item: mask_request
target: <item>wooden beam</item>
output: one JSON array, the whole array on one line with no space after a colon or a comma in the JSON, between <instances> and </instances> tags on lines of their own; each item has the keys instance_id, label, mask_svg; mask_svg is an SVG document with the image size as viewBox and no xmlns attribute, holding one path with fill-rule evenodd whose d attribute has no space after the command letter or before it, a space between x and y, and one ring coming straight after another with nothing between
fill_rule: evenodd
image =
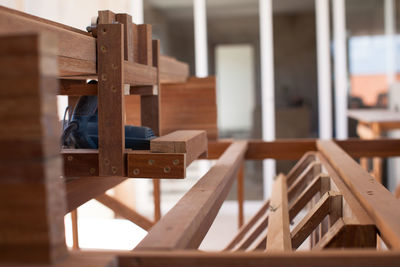
<instances>
[{"instance_id":1,"label":"wooden beam","mask_svg":"<svg viewBox=\"0 0 400 267\"><path fill-rule=\"evenodd\" d=\"M235 246L231 251L245 250L249 248L257 239L260 235L264 233L268 226L269 220L269 213L266 213L262 215L262 216L253 226L239 242ZM265 248L266 244L265 242L264 246Z\"/></svg>"},{"instance_id":2,"label":"wooden beam","mask_svg":"<svg viewBox=\"0 0 400 267\"><path fill-rule=\"evenodd\" d=\"M146 65L134 62L124 61L124 84L128 84L131 86L148 86L157 85L157 68L154 67L150 65Z\"/></svg>"},{"instance_id":3,"label":"wooden beam","mask_svg":"<svg viewBox=\"0 0 400 267\"><path fill-rule=\"evenodd\" d=\"M389 247L397 249L400 249L400 224L398 223L400 220L400 216L399 201L386 189L364 170L348 155L340 148L332 142L326 141L318 141L317 145L322 154L324 155L335 170L339 173L343 180L357 198L374 221L381 234L382 238Z\"/></svg>"},{"instance_id":4,"label":"wooden beam","mask_svg":"<svg viewBox=\"0 0 400 267\"><path fill-rule=\"evenodd\" d=\"M238 228L240 228L244 223L244 165L246 164L242 164L239 170L237 180L237 191L238 211Z\"/></svg>"},{"instance_id":5,"label":"wooden beam","mask_svg":"<svg viewBox=\"0 0 400 267\"><path fill-rule=\"evenodd\" d=\"M133 35L133 27L132 18L130 15L126 14L116 14L115 17L116 20L124 25L124 58L125 60L130 62L134 62L134 58Z\"/></svg>"},{"instance_id":6,"label":"wooden beam","mask_svg":"<svg viewBox=\"0 0 400 267\"><path fill-rule=\"evenodd\" d=\"M268 158L279 159L286 159L284 160L293 159L300 159L306 152L313 151L317 151L316 147L315 140L310 139L300 140L292 140L277 140L269 142L261 141L253 141L249 142L249 146L248 150L246 154L246 159L251 160L260 160Z\"/></svg>"},{"instance_id":7,"label":"wooden beam","mask_svg":"<svg viewBox=\"0 0 400 267\"><path fill-rule=\"evenodd\" d=\"M151 140L150 145L150 151L154 153L186 153L186 162L187 166L191 164L194 160L199 159L199 156L207 152L207 137L205 131L176 131L170 134Z\"/></svg>"},{"instance_id":8,"label":"wooden beam","mask_svg":"<svg viewBox=\"0 0 400 267\"><path fill-rule=\"evenodd\" d=\"M288 192L288 199L290 204L296 199L307 186L309 182L313 180L316 176L322 175L321 170L322 170L321 165L319 162L313 162L305 169L289 187Z\"/></svg>"},{"instance_id":9,"label":"wooden beam","mask_svg":"<svg viewBox=\"0 0 400 267\"><path fill-rule=\"evenodd\" d=\"M86 80L71 80L61 79L60 82L60 91L57 95L79 96L84 95L97 95L98 91L97 84L90 84L86 83Z\"/></svg>"},{"instance_id":10,"label":"wooden beam","mask_svg":"<svg viewBox=\"0 0 400 267\"><path fill-rule=\"evenodd\" d=\"M72 249L77 250L80 248L79 245L79 239L78 222L78 210L76 209L70 212L72 229L72 238L73 240Z\"/></svg>"},{"instance_id":11,"label":"wooden beam","mask_svg":"<svg viewBox=\"0 0 400 267\"><path fill-rule=\"evenodd\" d=\"M98 86L99 90L98 95L98 118L99 172L99 176L124 176L124 157L125 141L124 118L125 113L124 108L124 58L124 46L123 24L98 24L98 71L99 79Z\"/></svg>"},{"instance_id":12,"label":"wooden beam","mask_svg":"<svg viewBox=\"0 0 400 267\"><path fill-rule=\"evenodd\" d=\"M229 191L232 184L237 175L238 169L243 160L244 154L247 148L247 142L234 142L227 150L216 163L184 196L150 231L146 237L145 237L134 250L166 250L198 248L200 244L212 223Z\"/></svg>"},{"instance_id":13,"label":"wooden beam","mask_svg":"<svg viewBox=\"0 0 400 267\"><path fill-rule=\"evenodd\" d=\"M153 222L140 214L117 199L113 197L106 194L102 194L102 195L96 197L95 199L99 202L105 206L109 208L116 213L116 214L125 218L147 231L154 225L154 222Z\"/></svg>"},{"instance_id":14,"label":"wooden beam","mask_svg":"<svg viewBox=\"0 0 400 267\"><path fill-rule=\"evenodd\" d=\"M163 55L160 55L160 82L162 83L173 82L186 82L186 81L189 76L189 66L187 63L181 62L177 60L174 58Z\"/></svg>"},{"instance_id":15,"label":"wooden beam","mask_svg":"<svg viewBox=\"0 0 400 267\"><path fill-rule=\"evenodd\" d=\"M268 230L267 246L267 251L290 251L292 247L290 235L289 219L289 215L287 193L286 177L282 174L280 174L275 181L273 187L270 203L269 221Z\"/></svg>"},{"instance_id":16,"label":"wooden beam","mask_svg":"<svg viewBox=\"0 0 400 267\"><path fill-rule=\"evenodd\" d=\"M208 154L206 158L209 159L218 159L225 151L230 145L232 142L232 140L228 141L222 141L220 140L216 141L208 140Z\"/></svg>"},{"instance_id":17,"label":"wooden beam","mask_svg":"<svg viewBox=\"0 0 400 267\"><path fill-rule=\"evenodd\" d=\"M316 153L314 152L306 152L301 158L294 166L289 172L286 177L287 177L287 184L289 188L293 183L308 166L314 161L315 161L316 155L315 157Z\"/></svg>"}]
</instances>

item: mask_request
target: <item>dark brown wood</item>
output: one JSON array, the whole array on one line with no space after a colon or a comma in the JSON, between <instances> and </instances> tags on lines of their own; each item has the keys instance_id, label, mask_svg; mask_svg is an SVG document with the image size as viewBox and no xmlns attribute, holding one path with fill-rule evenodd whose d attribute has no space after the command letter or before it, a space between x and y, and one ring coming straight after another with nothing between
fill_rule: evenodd
<instances>
[{"instance_id":1,"label":"dark brown wood","mask_svg":"<svg viewBox=\"0 0 400 267\"><path fill-rule=\"evenodd\" d=\"M62 159L59 154L59 139L60 133L57 113L56 96L58 88L57 81L57 40L48 34L25 34L0 36L0 86L1 90L0 107L0 117L5 126L0 128L0 143L2 147L0 155L0 264L11 265L16 263L47 264L52 264L68 256L64 234L65 188L60 177L62 173ZM4 9L0 9L0 21L4 19L3 15Z\"/></svg>"},{"instance_id":2,"label":"dark brown wood","mask_svg":"<svg viewBox=\"0 0 400 267\"><path fill-rule=\"evenodd\" d=\"M153 64L153 60L152 39L152 25L148 24L143 24L141 25L137 25L137 30L139 54L139 63L146 65L152 66Z\"/></svg>"},{"instance_id":3,"label":"dark brown wood","mask_svg":"<svg viewBox=\"0 0 400 267\"><path fill-rule=\"evenodd\" d=\"M250 141L248 150L246 154L246 159L251 160L259 160L268 158L279 159L300 159L306 152L311 151L316 151L316 147L315 140L311 140L307 139L302 140L296 139L298 140L278 140L270 142L260 141Z\"/></svg>"},{"instance_id":4,"label":"dark brown wood","mask_svg":"<svg viewBox=\"0 0 400 267\"><path fill-rule=\"evenodd\" d=\"M86 95L97 95L98 91L97 86L97 84L89 84L84 80L71 80L61 79L60 82L60 90L59 95L77 96Z\"/></svg>"},{"instance_id":5,"label":"dark brown wood","mask_svg":"<svg viewBox=\"0 0 400 267\"><path fill-rule=\"evenodd\" d=\"M124 62L123 47L124 43L123 24L98 24L98 69L99 81L98 86L99 90L98 95L98 112L99 120L98 125L99 141L99 176L124 176L124 156L125 142L124 119L124 77L123 66Z\"/></svg>"},{"instance_id":6,"label":"dark brown wood","mask_svg":"<svg viewBox=\"0 0 400 267\"><path fill-rule=\"evenodd\" d=\"M239 170L237 180L237 190L238 208L238 227L240 228L244 223L244 164L242 164Z\"/></svg>"},{"instance_id":7,"label":"dark brown wood","mask_svg":"<svg viewBox=\"0 0 400 267\"><path fill-rule=\"evenodd\" d=\"M132 18L130 15L126 14L115 14L115 19L120 23L124 24L124 58L125 60L130 62L134 62L134 52L133 39Z\"/></svg>"}]
</instances>

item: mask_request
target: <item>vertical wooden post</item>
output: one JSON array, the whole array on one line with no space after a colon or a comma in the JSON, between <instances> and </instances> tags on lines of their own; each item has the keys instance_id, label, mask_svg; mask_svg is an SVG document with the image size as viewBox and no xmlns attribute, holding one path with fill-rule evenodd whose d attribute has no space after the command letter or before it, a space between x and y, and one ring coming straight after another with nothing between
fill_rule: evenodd
<instances>
[{"instance_id":1,"label":"vertical wooden post","mask_svg":"<svg viewBox=\"0 0 400 267\"><path fill-rule=\"evenodd\" d=\"M238 208L238 227L240 228L244 223L244 163L243 163L240 168L238 173L237 186L237 190Z\"/></svg>"},{"instance_id":2,"label":"vertical wooden post","mask_svg":"<svg viewBox=\"0 0 400 267\"><path fill-rule=\"evenodd\" d=\"M153 179L153 191L154 209L154 221L156 222L160 220L161 216L161 200L160 195L161 197L160 186L160 180L158 179Z\"/></svg>"},{"instance_id":3,"label":"vertical wooden post","mask_svg":"<svg viewBox=\"0 0 400 267\"><path fill-rule=\"evenodd\" d=\"M125 36L124 43L124 58L125 60L130 62L134 62L134 48L133 39L134 41L133 32L133 27L132 18L130 15L126 14L116 14L115 17L118 22L123 24L124 26L124 38Z\"/></svg>"},{"instance_id":4,"label":"vertical wooden post","mask_svg":"<svg viewBox=\"0 0 400 267\"><path fill-rule=\"evenodd\" d=\"M59 153L61 133L57 113L57 101L56 96L58 88L57 73L57 40L48 35L27 34L23 35L0 37L0 107L0 119L4 125L0 129L0 190L0 262L15 263L21 262L38 263L53 263L67 256L64 232L64 214L66 209L65 192L65 186L60 178L62 174L63 163Z\"/></svg>"},{"instance_id":5,"label":"vertical wooden post","mask_svg":"<svg viewBox=\"0 0 400 267\"><path fill-rule=\"evenodd\" d=\"M98 108L99 120L98 124L99 142L99 172L100 176L124 176L124 156L125 142L124 119L125 112L124 111L124 73L123 69L124 65L124 46L123 24L98 24L98 31L97 45L98 53Z\"/></svg>"},{"instance_id":6,"label":"vertical wooden post","mask_svg":"<svg viewBox=\"0 0 400 267\"><path fill-rule=\"evenodd\" d=\"M78 213L76 208L75 210L71 211L70 216L71 214L72 230L73 244L72 248L76 250L80 249L79 248L79 244L78 227Z\"/></svg>"}]
</instances>

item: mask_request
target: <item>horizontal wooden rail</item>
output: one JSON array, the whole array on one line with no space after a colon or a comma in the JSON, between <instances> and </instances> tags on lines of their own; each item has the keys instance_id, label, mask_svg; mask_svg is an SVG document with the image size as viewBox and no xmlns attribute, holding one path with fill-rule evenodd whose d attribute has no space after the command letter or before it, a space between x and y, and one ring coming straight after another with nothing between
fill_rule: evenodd
<instances>
[{"instance_id":1,"label":"horizontal wooden rail","mask_svg":"<svg viewBox=\"0 0 400 267\"><path fill-rule=\"evenodd\" d=\"M237 173L244 156L247 146L247 142L235 142L229 147L207 174L200 179L168 213L152 228L148 234L134 250L156 250L193 249L198 248L219 210L231 187L233 182L236 178Z\"/></svg>"},{"instance_id":2,"label":"horizontal wooden rail","mask_svg":"<svg viewBox=\"0 0 400 267\"><path fill-rule=\"evenodd\" d=\"M324 155L332 166L339 174L355 196L356 196L367 212L371 217L379 230L382 238L388 246L394 249L400 249L400 220L399 201L385 188L371 176L337 145L331 141L318 141L317 145L322 154Z\"/></svg>"},{"instance_id":3,"label":"horizontal wooden rail","mask_svg":"<svg viewBox=\"0 0 400 267\"><path fill-rule=\"evenodd\" d=\"M161 83L172 82L186 82L187 79L189 75L189 66L187 63L181 62L171 57L163 55L160 55L160 81Z\"/></svg>"}]
</instances>

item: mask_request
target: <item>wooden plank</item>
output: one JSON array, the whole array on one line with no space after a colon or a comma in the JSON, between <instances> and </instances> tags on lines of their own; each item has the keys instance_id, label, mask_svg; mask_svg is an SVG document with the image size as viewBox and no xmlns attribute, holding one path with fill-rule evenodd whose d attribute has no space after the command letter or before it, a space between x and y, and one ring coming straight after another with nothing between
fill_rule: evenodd
<instances>
[{"instance_id":1,"label":"wooden plank","mask_svg":"<svg viewBox=\"0 0 400 267\"><path fill-rule=\"evenodd\" d=\"M72 249L77 250L79 249L79 238L78 233L79 235L78 226L78 212L76 208L75 210L71 211L70 216L71 216L72 234L73 240Z\"/></svg>"},{"instance_id":2,"label":"wooden plank","mask_svg":"<svg viewBox=\"0 0 400 267\"><path fill-rule=\"evenodd\" d=\"M291 251L292 245L290 235L289 219L289 215L287 193L286 177L282 174L280 174L275 181L273 187L270 203L269 221L268 230L267 247L267 251Z\"/></svg>"},{"instance_id":3,"label":"wooden plank","mask_svg":"<svg viewBox=\"0 0 400 267\"><path fill-rule=\"evenodd\" d=\"M289 185L288 194L288 199L290 204L296 199L307 186L310 181L311 181L317 176L321 175L321 164L318 162L313 162L307 167L293 183L290 187Z\"/></svg>"},{"instance_id":4,"label":"wooden plank","mask_svg":"<svg viewBox=\"0 0 400 267\"><path fill-rule=\"evenodd\" d=\"M174 58L163 55L161 55L160 58L160 79L161 83L174 82L186 82L186 81L189 76L189 66L187 63L181 62L177 60Z\"/></svg>"},{"instance_id":5,"label":"wooden plank","mask_svg":"<svg viewBox=\"0 0 400 267\"><path fill-rule=\"evenodd\" d=\"M376 140L364 140L356 139L340 140L336 140L335 143L348 153L351 157L355 158L366 157L390 157L399 156L400 152L398 148L400 145L400 139L395 139L383 138Z\"/></svg>"},{"instance_id":6,"label":"wooden plank","mask_svg":"<svg viewBox=\"0 0 400 267\"><path fill-rule=\"evenodd\" d=\"M297 198L297 199L293 201L289 208L289 220L292 221L297 215L314 196L315 194L319 192L321 196L325 194L326 192L330 190L330 179L328 176L322 175L318 175L320 176L315 177L313 181L307 186Z\"/></svg>"},{"instance_id":7,"label":"wooden plank","mask_svg":"<svg viewBox=\"0 0 400 267\"><path fill-rule=\"evenodd\" d=\"M384 266L397 267L400 260L400 252L396 251L381 251L381 252L370 250L327 250L315 252L300 251L295 253L279 252L272 252L267 254L264 252L219 252L187 251L171 252L162 251L121 253L118 257L119 266L124 267L131 267L144 266L148 267L165 266L174 266L178 267L191 266L195 267L199 266L218 267L224 266L235 267L249 266L256 267L263 267L267 266L271 267L292 266L318 266L325 267L344 266L365 267Z\"/></svg>"},{"instance_id":8,"label":"wooden plank","mask_svg":"<svg viewBox=\"0 0 400 267\"><path fill-rule=\"evenodd\" d=\"M315 161L316 155L315 157L316 153L314 152L306 152L301 158L289 172L287 175L287 184L289 188L293 183L308 166L314 161Z\"/></svg>"},{"instance_id":9,"label":"wooden plank","mask_svg":"<svg viewBox=\"0 0 400 267\"><path fill-rule=\"evenodd\" d=\"M318 141L317 145L322 154L324 155L335 170L339 173L343 180L360 202L374 221L381 234L382 238L389 247L399 249L400 247L400 226L398 222L400 221L400 212L399 203L397 199L379 183L364 170L349 156L340 148L334 143L326 141Z\"/></svg>"},{"instance_id":10,"label":"wooden plank","mask_svg":"<svg viewBox=\"0 0 400 267\"><path fill-rule=\"evenodd\" d=\"M302 220L296 226L291 233L292 243L293 249L297 249L311 233L321 222L330 212L331 204L332 201L337 201L334 199L343 198L335 192L329 191L322 196L320 200L316 203Z\"/></svg>"},{"instance_id":11,"label":"wooden plank","mask_svg":"<svg viewBox=\"0 0 400 267\"><path fill-rule=\"evenodd\" d=\"M230 145L232 142L232 140L221 140L221 139L217 141L209 140L208 139L208 144L207 159L218 159L225 151Z\"/></svg>"},{"instance_id":12,"label":"wooden plank","mask_svg":"<svg viewBox=\"0 0 400 267\"><path fill-rule=\"evenodd\" d=\"M133 33L132 18L130 15L126 14L116 14L115 17L118 22L123 24L124 26L124 58L125 60L130 62L134 62L134 56Z\"/></svg>"},{"instance_id":13,"label":"wooden plank","mask_svg":"<svg viewBox=\"0 0 400 267\"><path fill-rule=\"evenodd\" d=\"M130 89L130 94L133 95L140 95L151 96L158 95L158 86L156 85L153 85L149 86L131 86Z\"/></svg>"},{"instance_id":14,"label":"wooden plank","mask_svg":"<svg viewBox=\"0 0 400 267\"><path fill-rule=\"evenodd\" d=\"M124 61L124 84L128 84L131 86L146 86L157 85L157 68L150 66L134 62Z\"/></svg>"},{"instance_id":15,"label":"wooden plank","mask_svg":"<svg viewBox=\"0 0 400 267\"><path fill-rule=\"evenodd\" d=\"M154 179L152 180L153 184L153 193L154 211L154 221L157 222L160 220L161 216L161 196L160 183L161 181L157 179Z\"/></svg>"},{"instance_id":16,"label":"wooden plank","mask_svg":"<svg viewBox=\"0 0 400 267\"><path fill-rule=\"evenodd\" d=\"M106 194L102 194L102 195L96 197L95 199L99 202L113 211L118 215L123 217L123 218L127 219L137 225L143 229L147 231L154 225L154 222L143 216L117 199L113 197Z\"/></svg>"},{"instance_id":17,"label":"wooden plank","mask_svg":"<svg viewBox=\"0 0 400 267\"><path fill-rule=\"evenodd\" d=\"M60 82L60 90L59 95L77 96L88 95L97 95L98 91L97 84L89 84L84 80L71 80L61 79Z\"/></svg>"},{"instance_id":18,"label":"wooden plank","mask_svg":"<svg viewBox=\"0 0 400 267\"><path fill-rule=\"evenodd\" d=\"M262 216L251 228L241 240L235 246L232 250L233 251L241 250L245 250L249 248L263 232L267 229L269 221L269 213L266 213L262 215ZM265 242L264 247L267 246Z\"/></svg>"},{"instance_id":19,"label":"wooden plank","mask_svg":"<svg viewBox=\"0 0 400 267\"><path fill-rule=\"evenodd\" d=\"M0 262L6 266L16 264L52 264L68 256L64 234L65 188L60 178L62 174L62 160L59 154L59 140L60 134L57 113L56 96L58 88L57 81L57 40L52 36L44 34L24 34L0 36L0 86L2 94L0 102L0 118L5 127L0 127L0 143L2 147L0 155ZM0 21L3 21L4 9L0 7ZM11 21L9 27L14 27ZM8 23L1 25L8 27Z\"/></svg>"},{"instance_id":20,"label":"wooden plank","mask_svg":"<svg viewBox=\"0 0 400 267\"><path fill-rule=\"evenodd\" d=\"M232 240L225 249L226 250L232 250L245 236L268 210L270 201L268 199L261 207L254 216L250 219L248 223L247 223L243 226Z\"/></svg>"},{"instance_id":21,"label":"wooden plank","mask_svg":"<svg viewBox=\"0 0 400 267\"><path fill-rule=\"evenodd\" d=\"M212 223L229 191L236 176L239 167L243 160L244 154L247 148L247 142L234 142L227 150L216 163L184 196L150 231L146 237L145 237L134 250L163 250L184 249L197 248L200 244Z\"/></svg>"},{"instance_id":22,"label":"wooden plank","mask_svg":"<svg viewBox=\"0 0 400 267\"><path fill-rule=\"evenodd\" d=\"M317 151L316 147L315 140L310 139L298 140L294 140L277 140L269 142L259 141L255 141L249 142L249 148L246 154L246 159L251 160L259 160L268 158L279 159L286 159L284 160L293 159L300 159L306 152L313 151Z\"/></svg>"},{"instance_id":23,"label":"wooden plank","mask_svg":"<svg viewBox=\"0 0 400 267\"><path fill-rule=\"evenodd\" d=\"M183 153L150 153L147 151L133 151L128 153L127 154L127 173L128 177L137 178L141 178L178 179L182 179L186 177L186 155Z\"/></svg>"},{"instance_id":24,"label":"wooden plank","mask_svg":"<svg viewBox=\"0 0 400 267\"><path fill-rule=\"evenodd\" d=\"M123 43L124 37L122 24L98 24L98 67L99 81L98 86L99 90L98 97L98 115L99 119L98 123L99 147L99 176L124 176L124 156L125 142L124 119L124 74Z\"/></svg>"},{"instance_id":25,"label":"wooden plank","mask_svg":"<svg viewBox=\"0 0 400 267\"><path fill-rule=\"evenodd\" d=\"M99 176L99 161L98 150L90 149L64 149L60 152L64 160L64 177L87 177L91 176L95 177Z\"/></svg>"},{"instance_id":26,"label":"wooden plank","mask_svg":"<svg viewBox=\"0 0 400 267\"><path fill-rule=\"evenodd\" d=\"M189 165L201 155L207 151L207 139L205 131L198 131L195 130L191 131L177 131L167 135L154 139L150 141L150 151L154 153L186 153L186 162L187 166Z\"/></svg>"}]
</instances>

